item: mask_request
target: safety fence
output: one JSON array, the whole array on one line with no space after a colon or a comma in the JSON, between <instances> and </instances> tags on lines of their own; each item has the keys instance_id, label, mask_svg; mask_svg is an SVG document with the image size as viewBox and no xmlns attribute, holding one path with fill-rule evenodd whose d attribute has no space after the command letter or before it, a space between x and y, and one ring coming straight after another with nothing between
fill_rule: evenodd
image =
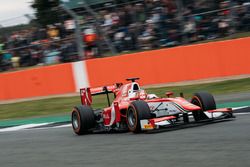
<instances>
[{"instance_id":1,"label":"safety fence","mask_svg":"<svg viewBox=\"0 0 250 167\"><path fill-rule=\"evenodd\" d=\"M194 80L237 75L250 74L250 50L249 48L250 38L239 39L186 46L142 52L111 57L95 59L70 63L40 67L19 71L0 74L0 100L6 100L28 98L42 96L57 95L77 92L80 87L93 87L112 84L119 82L124 82L127 77L138 77L142 78L139 82L143 85L166 83L173 82Z\"/></svg>"}]
</instances>

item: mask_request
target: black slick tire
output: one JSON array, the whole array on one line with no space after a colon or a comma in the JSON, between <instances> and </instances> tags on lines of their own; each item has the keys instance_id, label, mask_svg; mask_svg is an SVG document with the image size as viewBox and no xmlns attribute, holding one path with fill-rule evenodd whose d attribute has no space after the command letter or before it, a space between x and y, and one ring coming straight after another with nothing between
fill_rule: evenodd
<instances>
[{"instance_id":1,"label":"black slick tire","mask_svg":"<svg viewBox=\"0 0 250 167\"><path fill-rule=\"evenodd\" d=\"M140 120L146 119L150 119L151 117L151 113L150 109L148 105L145 101L139 100L137 101L133 101L128 108L127 113L127 123L129 130L130 131L134 133L140 133L142 131L141 128Z\"/></svg>"},{"instance_id":2,"label":"black slick tire","mask_svg":"<svg viewBox=\"0 0 250 167\"><path fill-rule=\"evenodd\" d=\"M199 121L208 119L208 118L204 112L205 111L209 110L213 110L216 109L216 104L214 98L210 93L206 92L198 92L200 93L195 93L191 100L191 103L200 107L201 107L201 110L197 111L193 111L193 116L195 120L195 121Z\"/></svg>"},{"instance_id":3,"label":"black slick tire","mask_svg":"<svg viewBox=\"0 0 250 167\"><path fill-rule=\"evenodd\" d=\"M80 106L78 106L74 107L71 116L71 120L73 129L76 134L79 135L87 134L91 132L91 128L92 130L95 126L96 121L95 120L95 116L93 111L91 107L90 106L82 105Z\"/></svg>"}]
</instances>

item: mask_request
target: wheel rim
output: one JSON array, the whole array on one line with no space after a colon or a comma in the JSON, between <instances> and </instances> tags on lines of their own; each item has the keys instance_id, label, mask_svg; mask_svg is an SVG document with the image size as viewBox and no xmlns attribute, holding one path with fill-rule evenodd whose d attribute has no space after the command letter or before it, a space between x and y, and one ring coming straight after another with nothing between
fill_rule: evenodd
<instances>
[{"instance_id":1,"label":"wheel rim","mask_svg":"<svg viewBox=\"0 0 250 167\"><path fill-rule=\"evenodd\" d=\"M131 109L129 109L128 114L128 123L130 127L134 127L136 122L136 117L134 111Z\"/></svg>"},{"instance_id":2,"label":"wheel rim","mask_svg":"<svg viewBox=\"0 0 250 167\"><path fill-rule=\"evenodd\" d=\"M77 112L73 112L72 117L72 124L74 129L78 129L79 128L79 124L78 119L79 121Z\"/></svg>"}]
</instances>

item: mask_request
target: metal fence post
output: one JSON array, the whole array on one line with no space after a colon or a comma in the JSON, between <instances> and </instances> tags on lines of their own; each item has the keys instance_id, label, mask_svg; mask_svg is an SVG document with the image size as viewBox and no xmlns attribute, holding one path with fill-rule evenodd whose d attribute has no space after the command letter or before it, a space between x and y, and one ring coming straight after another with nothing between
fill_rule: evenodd
<instances>
[{"instance_id":1,"label":"metal fence post","mask_svg":"<svg viewBox=\"0 0 250 167\"><path fill-rule=\"evenodd\" d=\"M65 6L66 5L61 4L60 7L65 11L74 19L75 25L76 26L75 29L75 34L76 42L78 50L78 54L82 61L84 58L85 60L84 49L83 47L84 45L82 38L80 26L79 26L77 14Z\"/></svg>"},{"instance_id":2,"label":"metal fence post","mask_svg":"<svg viewBox=\"0 0 250 167\"><path fill-rule=\"evenodd\" d=\"M105 32L100 28L99 30L103 35L104 40L107 44L109 48L109 50L113 53L111 54L116 54L117 52L114 46L113 45L111 40L107 37L106 32ZM83 0L82 4L86 11L92 15L93 15L97 22L97 23L99 27L99 22L98 15L93 9L88 6L84 0Z\"/></svg>"},{"instance_id":3,"label":"metal fence post","mask_svg":"<svg viewBox=\"0 0 250 167\"><path fill-rule=\"evenodd\" d=\"M237 27L235 20L235 3L231 0L229 1L230 5L229 3L230 11L230 16L229 14L231 21L232 30L231 34L235 33L237 30L236 25Z\"/></svg>"},{"instance_id":4,"label":"metal fence post","mask_svg":"<svg viewBox=\"0 0 250 167\"><path fill-rule=\"evenodd\" d=\"M182 15L183 7L183 1L181 0L176 0L177 9L178 11L178 15L180 23L181 30L182 40L182 44L186 44L188 43L186 35L184 33L184 26L185 26L183 14Z\"/></svg>"}]
</instances>

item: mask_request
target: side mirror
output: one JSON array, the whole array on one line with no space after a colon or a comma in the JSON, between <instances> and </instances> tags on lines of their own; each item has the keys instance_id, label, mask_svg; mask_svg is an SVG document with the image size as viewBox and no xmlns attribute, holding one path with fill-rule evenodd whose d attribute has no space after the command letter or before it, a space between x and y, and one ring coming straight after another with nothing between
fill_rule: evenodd
<instances>
[{"instance_id":1,"label":"side mirror","mask_svg":"<svg viewBox=\"0 0 250 167\"><path fill-rule=\"evenodd\" d=\"M172 92L166 92L166 96L169 97L175 94Z\"/></svg>"}]
</instances>

